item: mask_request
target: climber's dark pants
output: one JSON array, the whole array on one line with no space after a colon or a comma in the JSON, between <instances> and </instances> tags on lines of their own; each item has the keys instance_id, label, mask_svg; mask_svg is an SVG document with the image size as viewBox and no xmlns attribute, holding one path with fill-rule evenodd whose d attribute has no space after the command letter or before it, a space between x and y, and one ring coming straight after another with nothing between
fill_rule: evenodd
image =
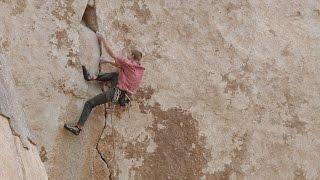
<instances>
[{"instance_id":1,"label":"climber's dark pants","mask_svg":"<svg viewBox=\"0 0 320 180\"><path fill-rule=\"evenodd\" d=\"M96 80L105 82L110 81L111 81L111 88L107 91L100 94L87 101L86 102L84 106L83 110L78 122L78 125L83 126L85 122L88 118L93 108L99 105L104 104L108 102L111 102L113 98L115 92L115 88L117 84L118 80L118 73L114 72L110 73L106 73L98 75Z\"/></svg>"},{"instance_id":2,"label":"climber's dark pants","mask_svg":"<svg viewBox=\"0 0 320 180\"><path fill-rule=\"evenodd\" d=\"M96 80L104 82L111 81L111 87L115 87L117 85L118 81L118 75L120 75L116 72L113 72L109 73L99 74L96 79Z\"/></svg>"}]
</instances>

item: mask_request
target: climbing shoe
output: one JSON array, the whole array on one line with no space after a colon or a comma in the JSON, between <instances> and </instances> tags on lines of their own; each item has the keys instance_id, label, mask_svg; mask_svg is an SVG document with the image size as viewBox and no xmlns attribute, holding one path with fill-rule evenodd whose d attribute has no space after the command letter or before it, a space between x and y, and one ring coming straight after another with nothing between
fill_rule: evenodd
<instances>
[{"instance_id":1,"label":"climbing shoe","mask_svg":"<svg viewBox=\"0 0 320 180\"><path fill-rule=\"evenodd\" d=\"M80 135L79 134L81 130L81 129L76 126L77 125L69 124L65 124L64 127L65 128L69 131L76 135Z\"/></svg>"},{"instance_id":2,"label":"climbing shoe","mask_svg":"<svg viewBox=\"0 0 320 180\"><path fill-rule=\"evenodd\" d=\"M85 80L88 81L92 80L90 73L88 72L85 66L82 66L83 74Z\"/></svg>"}]
</instances>

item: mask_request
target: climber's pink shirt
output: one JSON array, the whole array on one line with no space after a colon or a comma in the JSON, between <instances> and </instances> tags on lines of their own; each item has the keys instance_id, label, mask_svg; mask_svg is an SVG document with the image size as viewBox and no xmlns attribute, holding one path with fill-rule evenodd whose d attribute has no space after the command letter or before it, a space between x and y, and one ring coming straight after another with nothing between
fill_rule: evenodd
<instances>
[{"instance_id":1,"label":"climber's pink shirt","mask_svg":"<svg viewBox=\"0 0 320 180\"><path fill-rule=\"evenodd\" d=\"M145 68L141 66L142 65L138 62L132 59L122 58L116 58L116 59L115 63L120 66L119 76L118 80L118 84L117 87L122 90L126 91L130 94L129 95L135 94L140 85Z\"/></svg>"}]
</instances>

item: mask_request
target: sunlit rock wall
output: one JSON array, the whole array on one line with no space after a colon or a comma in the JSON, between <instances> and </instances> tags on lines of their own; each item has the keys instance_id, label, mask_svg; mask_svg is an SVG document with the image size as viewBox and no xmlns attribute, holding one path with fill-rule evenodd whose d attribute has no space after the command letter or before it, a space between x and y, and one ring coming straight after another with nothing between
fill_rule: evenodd
<instances>
[{"instance_id":1,"label":"sunlit rock wall","mask_svg":"<svg viewBox=\"0 0 320 180\"><path fill-rule=\"evenodd\" d=\"M11 1L1 0L0 5L1 28L0 39L0 49L13 63L13 74L25 111L30 118L29 123L44 153L43 157L49 177L53 179L106 179L110 177L116 179L300 179L319 179L320 160L319 147L319 98L320 18L320 4L317 0L289 1L259 1L251 0L230 1L206 0L194 1L152 0L110 1L96 0L89 3L96 15L85 13L87 2L78 0L62 1ZM141 89L134 98L130 109L121 109L117 106L113 114L108 107L101 106L94 111L80 136L74 136L63 129L63 123L77 121L85 100L101 92L99 85L93 82L87 83L82 78L81 65L87 65L92 73L97 73L100 52L93 30L99 30L105 35L112 48L120 56L125 56L130 48L140 49L144 55L142 62L146 69ZM81 23L83 13L89 22ZM104 65L103 72L111 69L108 65ZM108 127L103 129L105 119Z\"/></svg>"}]
</instances>

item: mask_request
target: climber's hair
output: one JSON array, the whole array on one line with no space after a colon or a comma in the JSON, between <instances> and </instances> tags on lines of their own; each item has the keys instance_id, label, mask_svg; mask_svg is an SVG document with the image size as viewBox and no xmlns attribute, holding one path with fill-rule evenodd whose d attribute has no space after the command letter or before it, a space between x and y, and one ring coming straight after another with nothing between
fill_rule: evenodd
<instances>
[{"instance_id":1,"label":"climber's hair","mask_svg":"<svg viewBox=\"0 0 320 180\"><path fill-rule=\"evenodd\" d=\"M140 51L136 50L132 50L131 52L134 59L138 61L141 61L142 57L142 53Z\"/></svg>"}]
</instances>

